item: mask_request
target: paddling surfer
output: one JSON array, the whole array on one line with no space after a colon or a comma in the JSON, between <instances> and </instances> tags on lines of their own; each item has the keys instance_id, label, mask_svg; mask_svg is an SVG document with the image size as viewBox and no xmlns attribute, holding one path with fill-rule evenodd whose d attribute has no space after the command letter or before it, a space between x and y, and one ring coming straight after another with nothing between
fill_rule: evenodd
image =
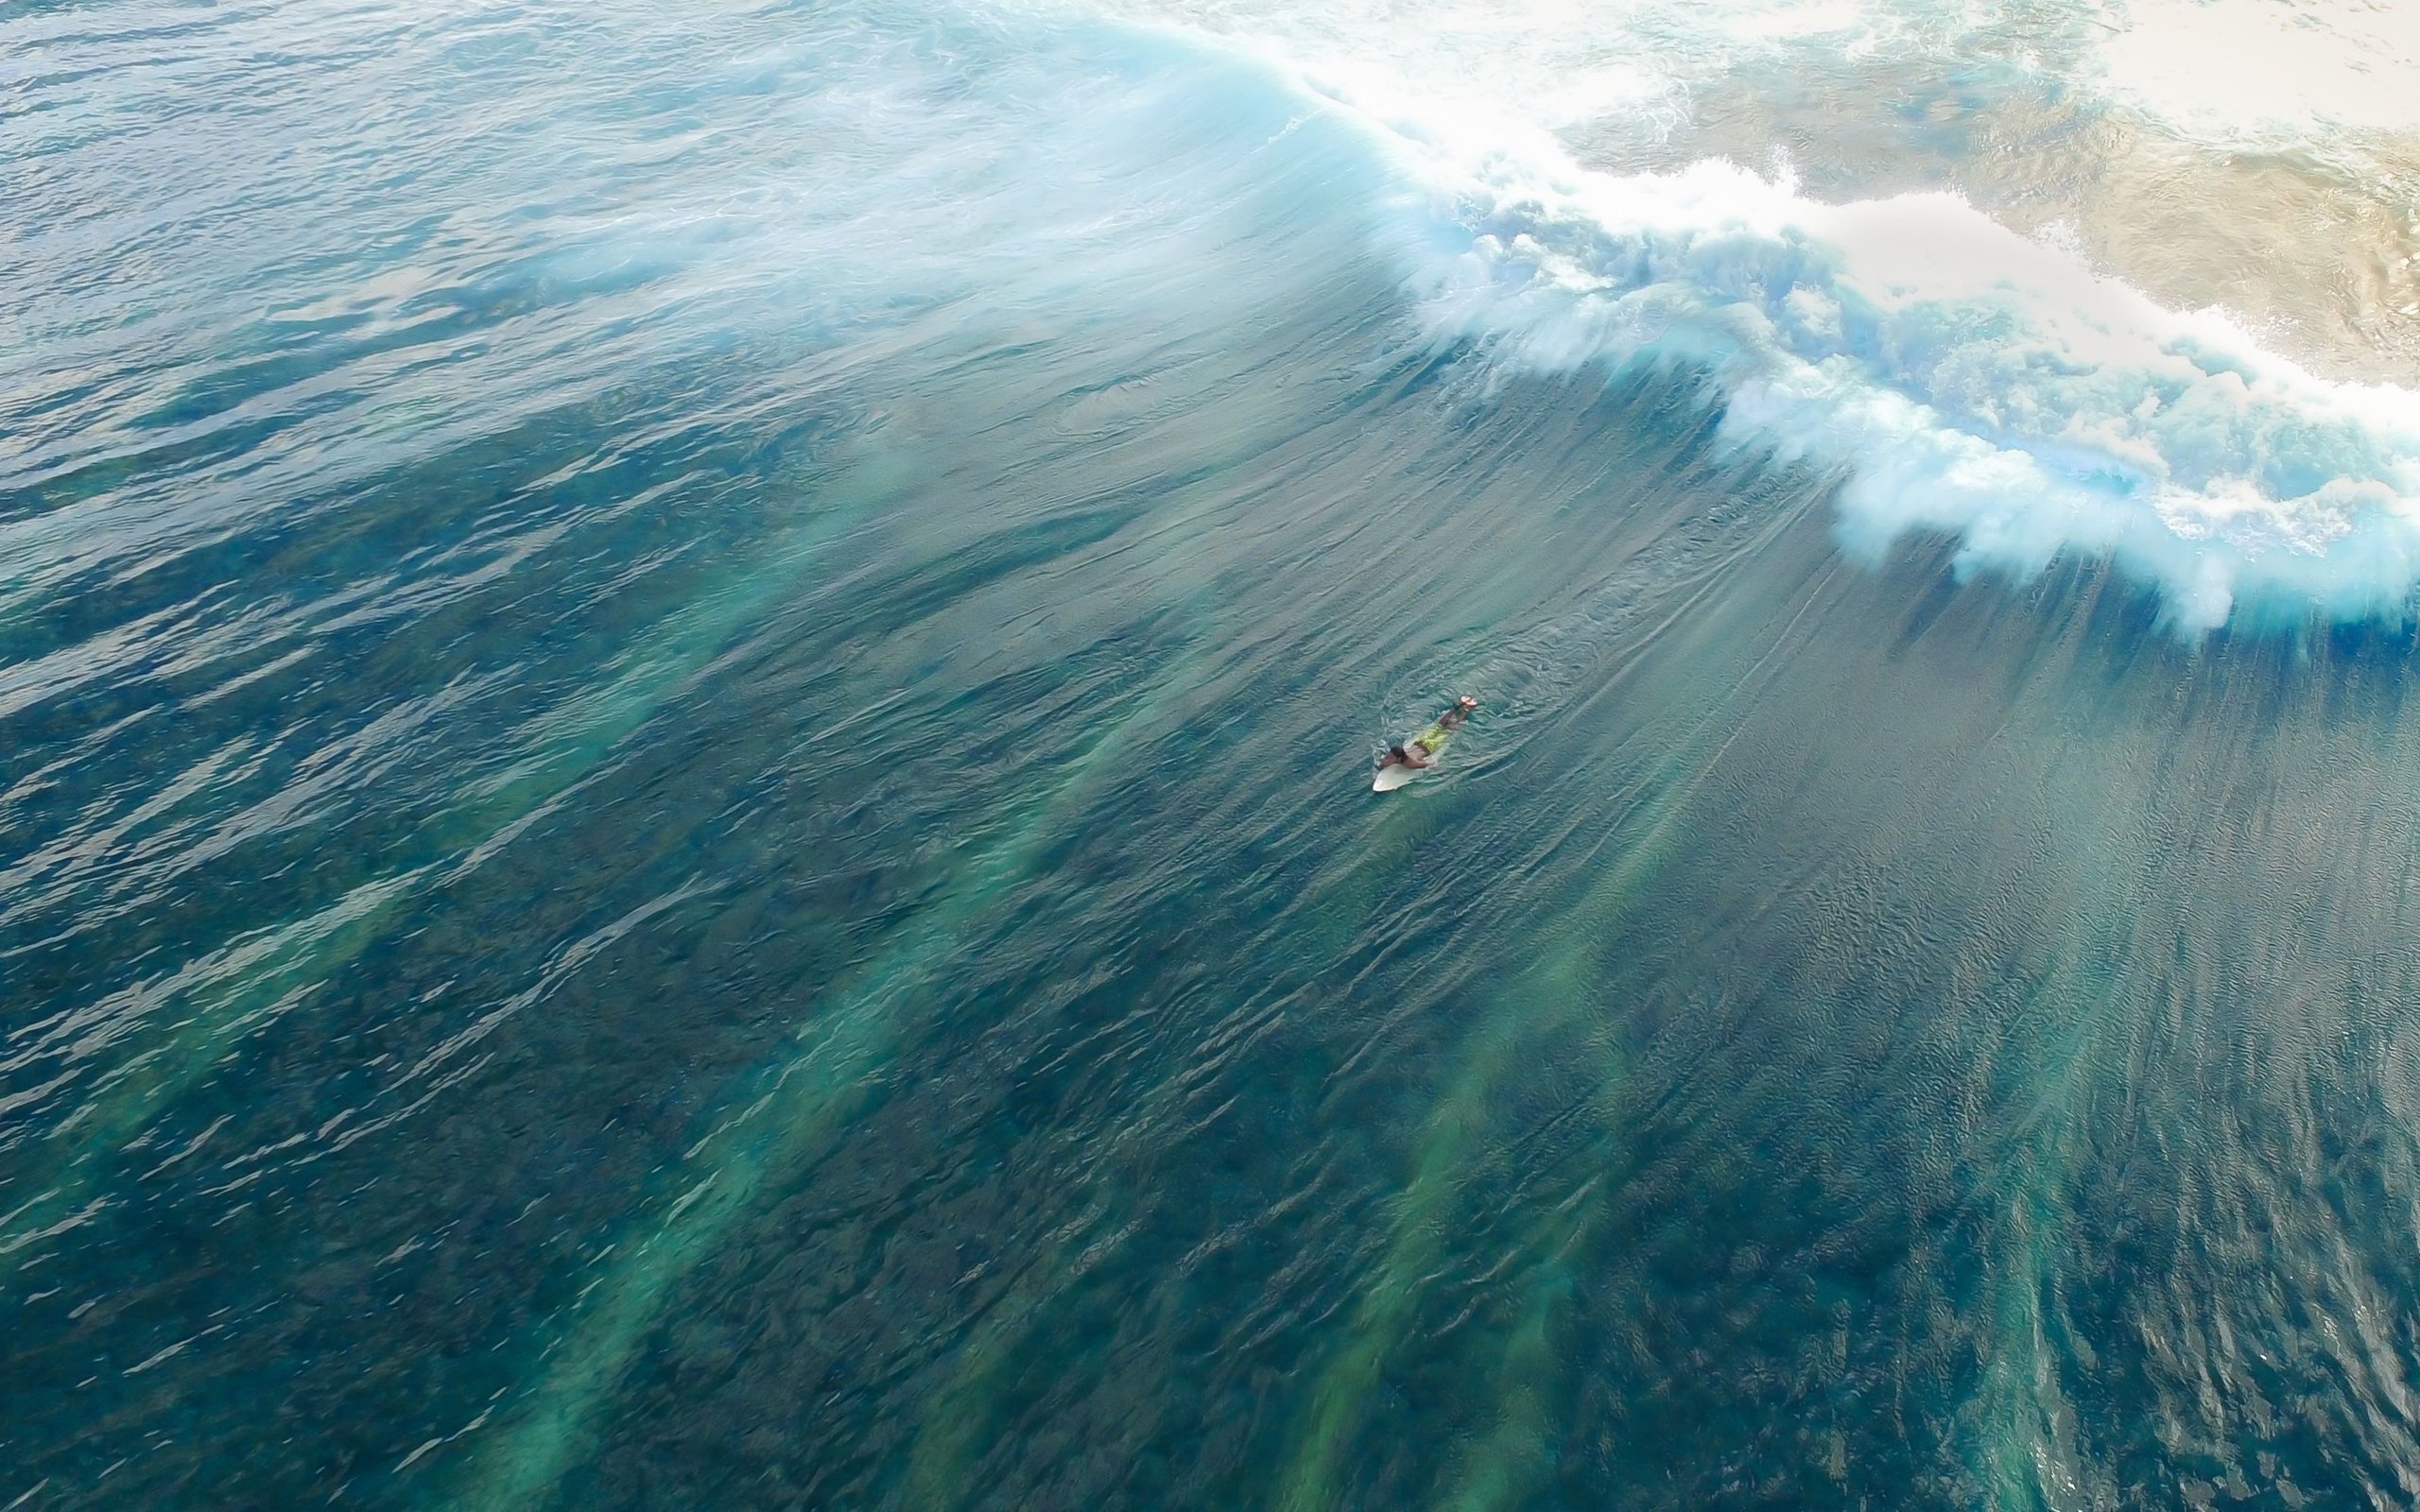
<instances>
[{"instance_id":1,"label":"paddling surfer","mask_svg":"<svg viewBox=\"0 0 2420 1512\"><path fill-rule=\"evenodd\" d=\"M1430 727L1423 731L1421 737L1408 743L1392 746L1379 763L1380 769L1399 765L1417 769L1430 766L1431 747L1426 741L1457 730L1478 706L1477 699L1463 695Z\"/></svg>"}]
</instances>

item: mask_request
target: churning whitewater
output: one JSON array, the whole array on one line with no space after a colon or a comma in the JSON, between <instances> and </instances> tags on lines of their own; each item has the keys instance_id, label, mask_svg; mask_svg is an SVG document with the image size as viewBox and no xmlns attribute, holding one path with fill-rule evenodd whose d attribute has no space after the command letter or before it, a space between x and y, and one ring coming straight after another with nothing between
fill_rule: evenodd
<instances>
[{"instance_id":1,"label":"churning whitewater","mask_svg":"<svg viewBox=\"0 0 2420 1512\"><path fill-rule=\"evenodd\" d=\"M1041 5L92 0L0 15L0 1506L1328 1508L2402 1506L2420 1486L2420 32L2354 0L2108 4L1127 0ZM1375 798L1372 764L1463 694L1481 710L1413 785Z\"/></svg>"},{"instance_id":2,"label":"churning whitewater","mask_svg":"<svg viewBox=\"0 0 2420 1512\"><path fill-rule=\"evenodd\" d=\"M1945 189L1828 205L1800 197L1793 182L1710 160L1669 173L1591 174L1512 119L1426 114L1399 90L1358 97L1349 87L1324 94L1387 148L1382 163L1425 191L1394 232L1411 289L1442 348L1465 342L1491 359L1545 371L1651 362L1709 383L1730 443L1841 472L1843 539L1870 560L1909 532L1939 530L1962 541L1961 563L2030 578L2063 553L2116 559L2160 588L2180 628L2202 631L2226 624L2240 596L2260 623L2409 612L2420 573L2420 389L2323 378L2271 350L2219 309L2172 313L2055 241L2016 235Z\"/></svg>"}]
</instances>

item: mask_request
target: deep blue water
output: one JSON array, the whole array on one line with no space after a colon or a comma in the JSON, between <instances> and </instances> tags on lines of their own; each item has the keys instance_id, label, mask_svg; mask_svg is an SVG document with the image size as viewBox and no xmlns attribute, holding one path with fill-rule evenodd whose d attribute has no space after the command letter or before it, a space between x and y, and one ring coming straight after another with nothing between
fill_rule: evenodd
<instances>
[{"instance_id":1,"label":"deep blue water","mask_svg":"<svg viewBox=\"0 0 2420 1512\"><path fill-rule=\"evenodd\" d=\"M0 1506L1793 1507L2394 1506L2420 1495L2420 952L2412 936L2420 741L2396 516L2358 512L2407 462L2388 387L2344 410L2180 337L2143 371L2063 368L2029 310L1860 295L1813 233L1724 219L1633 234L1493 179L1440 198L1368 120L1253 52L1125 20L904 4L408 8L104 2L0 14ZM1461 691L1484 706L1432 778L1376 799L1370 761ZM2238 467L2287 523L2203 534L2182 494ZM1960 409L1979 365L2040 380L2002 415Z\"/></svg>"}]
</instances>

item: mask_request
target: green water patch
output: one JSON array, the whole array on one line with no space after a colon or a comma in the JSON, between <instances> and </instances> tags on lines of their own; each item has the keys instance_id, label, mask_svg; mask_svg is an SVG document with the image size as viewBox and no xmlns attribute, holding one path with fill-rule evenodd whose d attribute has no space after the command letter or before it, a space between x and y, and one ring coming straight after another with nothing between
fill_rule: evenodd
<instances>
[{"instance_id":1,"label":"green water patch","mask_svg":"<svg viewBox=\"0 0 2420 1512\"><path fill-rule=\"evenodd\" d=\"M759 1074L754 1087L726 1101L735 1109L683 1157L683 1167L700 1173L642 1235L621 1242L554 1349L527 1403L515 1411L492 1445L478 1447L459 1504L515 1508L544 1501L569 1463L587 1452L596 1414L615 1389L669 1294L751 1210L769 1181L786 1178L876 1091L877 1074L918 999L945 963L1013 893L1041 852L1160 728L1170 702L1190 688L1182 662L1166 670L1046 779L1044 792L1012 809L998 838L963 864L924 910L874 959L849 973L801 1031L792 1053Z\"/></svg>"},{"instance_id":2,"label":"green water patch","mask_svg":"<svg viewBox=\"0 0 2420 1512\"><path fill-rule=\"evenodd\" d=\"M746 627L756 623L821 562L830 545L890 498L877 453L859 480L841 470L820 490L821 507L803 512L720 588L666 616L617 657L607 677L526 721L505 746L525 753L459 790L458 796L399 844L360 859L384 866L320 912L236 939L159 982L143 983L89 1011L107 1020L139 1014L145 1029L118 1033L140 1045L96 1081L75 1113L39 1137L44 1154L13 1179L31 1194L1 1219L0 1257L22 1266L41 1257L34 1246L95 1215L110 1200L98 1192L146 1125L197 1084L223 1070L227 1055L251 1032L340 975L427 893L456 885L501 848L571 801L626 741L668 704L691 691Z\"/></svg>"},{"instance_id":3,"label":"green water patch","mask_svg":"<svg viewBox=\"0 0 2420 1512\"><path fill-rule=\"evenodd\" d=\"M942 1511L980 1500L977 1466L994 1446L1001 1426L994 1406L1011 1373L1048 1348L1044 1336L1058 1299L1082 1271L1078 1255L1096 1261L1119 1215L1105 1195L1055 1235L1047 1247L1025 1265L1028 1281L994 1305L957 1353L946 1380L921 1413L903 1475L904 1495L911 1504ZM1385 912L1395 906L1419 857L1447 835L1458 816L1453 809L1388 802L1369 823L1350 865L1335 868L1307 886L1297 902L1250 946L1252 958L1326 964L1373 933ZM1154 1088L1122 1122L1134 1139L1157 1128L1194 1090L1190 1075ZM1263 1002L1283 1002L1305 994L1310 988L1290 971L1257 994Z\"/></svg>"},{"instance_id":4,"label":"green water patch","mask_svg":"<svg viewBox=\"0 0 2420 1512\"><path fill-rule=\"evenodd\" d=\"M1277 1504L1295 1512L1338 1505L1343 1465L1357 1450L1370 1402L1388 1360L1408 1346L1412 1320L1445 1263L1459 1209L1474 1181L1504 1158L1495 1120L1543 1048L1566 1044L1577 1027L1602 1015L1605 957L1653 875L1682 843L1688 802L1705 780L1723 743L1720 703L1702 715L1692 735L1661 747L1616 821L1590 844L1582 895L1552 919L1521 925L1530 964L1499 988L1479 987L1488 1015L1459 1056L1448 1086L1425 1118L1402 1187L1388 1205L1385 1248L1357 1280L1357 1298L1339 1343L1308 1386L1300 1432L1277 1490ZM1490 1435L1464 1463L1460 1501L1475 1506L1530 1479L1537 1443L1523 1433L1538 1410L1532 1384L1505 1403ZM1505 1351L1530 1366L1544 1348L1544 1311L1519 1324ZM1608 1063L1592 1070L1601 1098L1619 1089L1621 1068ZM1543 1221L1567 1237L1585 1219L1550 1211Z\"/></svg>"},{"instance_id":5,"label":"green water patch","mask_svg":"<svg viewBox=\"0 0 2420 1512\"><path fill-rule=\"evenodd\" d=\"M1148 765L1224 648L1198 627L1170 641L1166 625L1137 644L1160 644L1118 681L1109 708L1084 707L1055 752L1031 738L1006 747L977 732L966 758L977 771L990 761L1029 796L997 800L988 840L952 857L870 957L838 973L781 1055L714 1102L724 1110L678 1164L697 1177L636 1234L617 1241L547 1350L527 1397L469 1444L457 1495L474 1505L521 1505L546 1501L567 1470L593 1452L595 1432L668 1301L691 1274L880 1094L886 1062L959 957L998 928L1055 850L1084 830L1103 795ZM997 532L1000 549L958 544L954 568L850 585L869 598L871 616L852 616L846 633L874 656L859 675L951 639L945 626L986 619L975 590L1090 553L1138 518L1132 507L1098 507ZM1171 624L1200 617L1216 592L1201 571L1166 566L1185 560L1186 522L1201 530L1209 495L1182 495L1150 524L1161 550L1155 593L1190 607L1153 616Z\"/></svg>"}]
</instances>

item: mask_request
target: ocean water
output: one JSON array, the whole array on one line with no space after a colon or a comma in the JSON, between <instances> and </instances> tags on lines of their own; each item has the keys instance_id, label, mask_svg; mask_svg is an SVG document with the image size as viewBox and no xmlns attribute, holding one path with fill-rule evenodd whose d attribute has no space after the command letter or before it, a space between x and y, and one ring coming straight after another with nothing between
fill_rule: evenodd
<instances>
[{"instance_id":1,"label":"ocean water","mask_svg":"<svg viewBox=\"0 0 2420 1512\"><path fill-rule=\"evenodd\" d=\"M2006 4L830 0L823 4L94 0L0 8L0 1507L1840 1508L2403 1507L2420 1480L2420 31L2404 10L2341 0ZM1483 706L1432 777L1374 798L1373 758L1462 691Z\"/></svg>"}]
</instances>

